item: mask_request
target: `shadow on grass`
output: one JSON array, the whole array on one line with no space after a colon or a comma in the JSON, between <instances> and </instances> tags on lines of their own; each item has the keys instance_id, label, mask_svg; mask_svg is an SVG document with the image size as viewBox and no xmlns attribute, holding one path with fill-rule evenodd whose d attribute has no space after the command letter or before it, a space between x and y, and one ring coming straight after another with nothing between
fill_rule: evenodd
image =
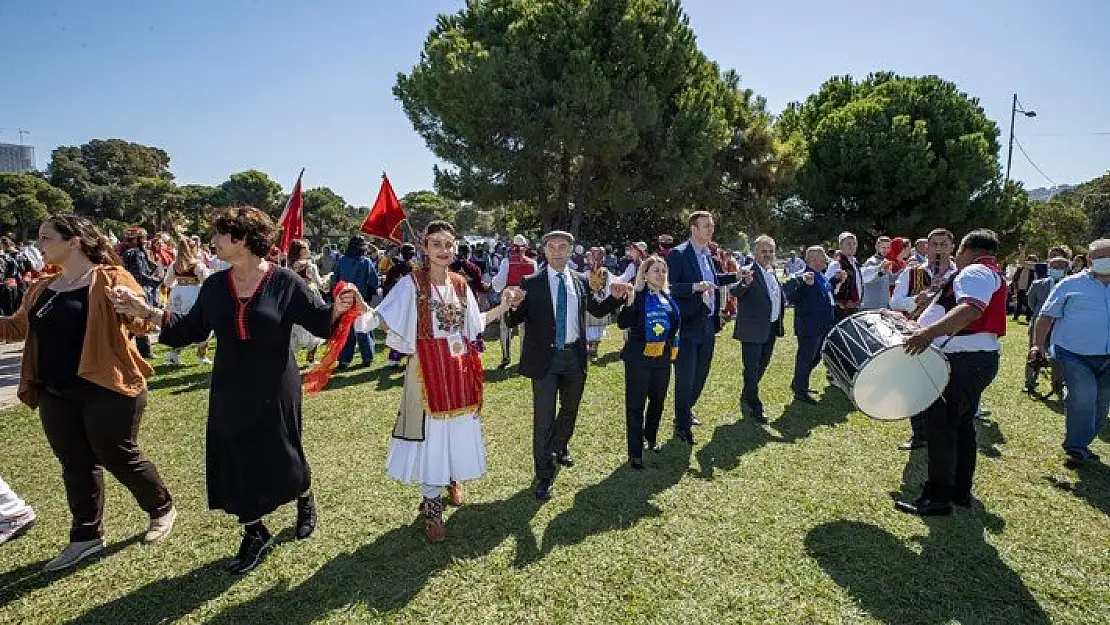
<instances>
[{"instance_id":1,"label":"shadow on grass","mask_svg":"<svg viewBox=\"0 0 1110 625\"><path fill-rule=\"evenodd\" d=\"M1066 481L1051 477L1046 478L1051 485L1060 490L1065 491L1085 501L1091 506L1101 511L1105 514L1110 515L1110 468L1103 464L1095 462L1088 462L1078 466L1074 469L1079 479L1078 482Z\"/></svg>"},{"instance_id":2,"label":"shadow on grass","mask_svg":"<svg viewBox=\"0 0 1110 625\"><path fill-rule=\"evenodd\" d=\"M456 562L486 556L508 538L516 540L516 554L513 566L520 567L536 559L538 552L537 542L529 523L539 508L531 489L525 489L504 500L466 505L451 513L446 522L447 540L442 544L430 545L424 540L422 524L415 523L393 529L381 536L371 544L337 557L327 563L307 580L293 588L283 585L274 586L253 599L225 610L209 622L230 625L252 622L280 623L284 625L308 624L331 612L359 602L378 614L404 607L436 575Z\"/></svg>"},{"instance_id":3,"label":"shadow on grass","mask_svg":"<svg viewBox=\"0 0 1110 625\"><path fill-rule=\"evenodd\" d=\"M1005 444L1007 441L999 426L998 421L990 421L975 419L977 445L979 453L991 458L998 458L1002 457L1002 451L1000 446Z\"/></svg>"},{"instance_id":4,"label":"shadow on grass","mask_svg":"<svg viewBox=\"0 0 1110 625\"><path fill-rule=\"evenodd\" d=\"M747 419L716 427L710 441L698 450L696 456L699 466L699 476L705 479L714 479L715 468L725 472L736 469L741 457L769 443L795 443L808 437L818 427L835 425L844 422L854 409L845 396L834 388L828 387L817 404L811 404L795 401L788 405L782 415L765 427ZM777 437L770 430L778 431Z\"/></svg>"},{"instance_id":5,"label":"shadow on grass","mask_svg":"<svg viewBox=\"0 0 1110 625\"><path fill-rule=\"evenodd\" d=\"M642 519L662 515L661 510L650 502L651 497L667 490L676 485L689 468L690 446L672 437L663 447L659 454L649 452L644 455L645 470L637 471L625 463L600 482L576 492L573 507L553 518L544 532L542 554L546 555L556 547L576 545L591 536L632 527Z\"/></svg>"},{"instance_id":6,"label":"shadow on grass","mask_svg":"<svg viewBox=\"0 0 1110 625\"><path fill-rule=\"evenodd\" d=\"M921 545L919 554L901 540L878 526L858 521L836 521L817 526L806 535L805 542L807 551L833 580L850 594L864 611L882 622L901 625L905 623L942 624L953 622L981 624L989 623L1034 625L1049 624L1048 618L1019 576L1005 564L994 547L984 540L984 530L1001 534L1004 524L1002 520L977 505L970 512L958 512L953 518L933 517L926 519L929 534L914 539Z\"/></svg>"},{"instance_id":7,"label":"shadow on grass","mask_svg":"<svg viewBox=\"0 0 1110 625\"><path fill-rule=\"evenodd\" d=\"M47 572L42 569L49 560L43 560L6 572L0 576L0 608L28 593L44 588L54 582L63 578L77 570L117 553L124 549L140 542L141 536L135 535L127 540L107 546L103 551L71 568L63 571Z\"/></svg>"},{"instance_id":8,"label":"shadow on grass","mask_svg":"<svg viewBox=\"0 0 1110 625\"><path fill-rule=\"evenodd\" d=\"M186 386L191 390L208 387L212 372L211 367L198 366L198 370L184 375L166 375L166 373L173 373L182 371L180 367L175 368L170 367L165 371L158 371L164 367L160 366L156 368L156 375L148 380L148 390L153 391L167 389L179 389Z\"/></svg>"},{"instance_id":9,"label":"shadow on grass","mask_svg":"<svg viewBox=\"0 0 1110 625\"><path fill-rule=\"evenodd\" d=\"M358 368L348 368L331 377L327 386L322 392L326 392L352 386L364 384L376 380L375 390L381 391L402 386L404 379L404 370L383 365L379 366L371 365Z\"/></svg>"},{"instance_id":10,"label":"shadow on grass","mask_svg":"<svg viewBox=\"0 0 1110 625\"><path fill-rule=\"evenodd\" d=\"M617 351L609 352L591 361L590 366L602 367L603 368L612 363L620 361L620 350Z\"/></svg>"},{"instance_id":11,"label":"shadow on grass","mask_svg":"<svg viewBox=\"0 0 1110 625\"><path fill-rule=\"evenodd\" d=\"M101 605L70 621L71 625L99 625L107 623L162 623L174 622L220 595L241 578L233 575L226 570L226 559L218 559L178 577L160 579L106 604Z\"/></svg>"}]
</instances>

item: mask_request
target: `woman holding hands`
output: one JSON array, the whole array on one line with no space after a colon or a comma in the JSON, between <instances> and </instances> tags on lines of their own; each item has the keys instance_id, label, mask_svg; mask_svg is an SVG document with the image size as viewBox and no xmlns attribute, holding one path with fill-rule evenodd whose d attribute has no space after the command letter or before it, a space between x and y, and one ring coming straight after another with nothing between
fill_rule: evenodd
<instances>
[{"instance_id":1,"label":"woman holding hands","mask_svg":"<svg viewBox=\"0 0 1110 625\"><path fill-rule=\"evenodd\" d=\"M657 453L660 449L657 442L658 429L671 376L671 362L677 354L680 316L677 304L670 294L667 263L660 257L653 254L642 263L637 274L634 289L628 293L626 303L617 315L618 328L628 329L628 339L620 353L625 365L625 390L628 454L630 465L637 470L643 469L642 451L645 444Z\"/></svg>"},{"instance_id":2,"label":"woman holding hands","mask_svg":"<svg viewBox=\"0 0 1110 625\"><path fill-rule=\"evenodd\" d=\"M324 303L294 272L266 261L276 227L267 215L254 207L232 207L220 212L213 221L216 254L231 267L215 274L203 283L195 304L186 315L173 315L150 305L133 291L117 288L114 292L118 312L161 326L160 342L176 348L200 342L215 332L218 342L212 377L207 428L206 463L209 507L236 515L244 531L238 555L229 562L230 571L239 575L253 570L273 545L272 535L263 524L263 517L287 502L297 501L296 538L307 538L316 527L316 511L311 489L310 471L302 446L301 379L290 345L294 323L321 337L329 336L333 323L353 306L364 306L353 287L343 290L333 307Z\"/></svg>"}]
</instances>

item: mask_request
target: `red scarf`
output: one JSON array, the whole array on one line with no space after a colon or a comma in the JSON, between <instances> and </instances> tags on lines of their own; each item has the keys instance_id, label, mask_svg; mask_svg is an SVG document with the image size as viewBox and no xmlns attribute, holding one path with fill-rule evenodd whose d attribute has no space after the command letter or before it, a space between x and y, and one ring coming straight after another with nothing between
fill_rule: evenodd
<instances>
[{"instance_id":1,"label":"red scarf","mask_svg":"<svg viewBox=\"0 0 1110 625\"><path fill-rule=\"evenodd\" d=\"M340 352L346 343L353 326L359 314L357 307L352 306L339 320L326 344L326 351L325 355L318 365L303 375L302 386L305 395L310 397L315 395L326 387L335 368ZM333 299L337 299L339 294L348 283L339 280L333 292Z\"/></svg>"}]
</instances>

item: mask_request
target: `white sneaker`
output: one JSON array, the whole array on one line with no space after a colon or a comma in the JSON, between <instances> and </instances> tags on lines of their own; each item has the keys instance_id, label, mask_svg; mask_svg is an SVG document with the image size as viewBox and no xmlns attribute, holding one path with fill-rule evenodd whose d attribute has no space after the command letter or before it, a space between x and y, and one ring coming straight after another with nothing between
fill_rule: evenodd
<instances>
[{"instance_id":1,"label":"white sneaker","mask_svg":"<svg viewBox=\"0 0 1110 625\"><path fill-rule=\"evenodd\" d=\"M178 514L175 506L160 517L155 519L151 519L148 528L143 537L143 542L148 544L160 541L170 534Z\"/></svg>"},{"instance_id":2,"label":"white sneaker","mask_svg":"<svg viewBox=\"0 0 1110 625\"><path fill-rule=\"evenodd\" d=\"M102 551L105 547L105 543L102 537L97 539L88 541L72 542L56 557L45 565L44 570L49 572L62 570L74 566L82 560Z\"/></svg>"},{"instance_id":3,"label":"white sneaker","mask_svg":"<svg viewBox=\"0 0 1110 625\"><path fill-rule=\"evenodd\" d=\"M203 357L198 360L199 364L204 365L212 365L213 361L207 357Z\"/></svg>"},{"instance_id":4,"label":"white sneaker","mask_svg":"<svg viewBox=\"0 0 1110 625\"><path fill-rule=\"evenodd\" d=\"M166 353L166 363L172 365L177 366L181 365L180 356L176 351L171 351Z\"/></svg>"},{"instance_id":5,"label":"white sneaker","mask_svg":"<svg viewBox=\"0 0 1110 625\"><path fill-rule=\"evenodd\" d=\"M0 518L0 544L16 539L26 533L36 523L36 515L34 511L31 507L27 507L26 509L15 515L8 517Z\"/></svg>"}]
</instances>

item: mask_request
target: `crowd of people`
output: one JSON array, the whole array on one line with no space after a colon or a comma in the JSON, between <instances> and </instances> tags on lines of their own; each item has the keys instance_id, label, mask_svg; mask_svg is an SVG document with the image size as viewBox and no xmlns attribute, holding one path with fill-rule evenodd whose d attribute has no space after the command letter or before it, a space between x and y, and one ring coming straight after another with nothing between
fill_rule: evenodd
<instances>
[{"instance_id":1,"label":"crowd of people","mask_svg":"<svg viewBox=\"0 0 1110 625\"><path fill-rule=\"evenodd\" d=\"M644 450L659 452L661 422L668 393L673 397L673 437L695 446L696 409L713 363L717 336L731 319L742 352L741 417L762 425L770 421L759 391L791 307L797 346L791 387L795 403L817 403L811 381L830 329L861 311L882 311L906 328L904 350L912 356L934 348L944 353L952 372L941 399L910 419L910 436L901 448L928 450L928 477L920 497L897 502L898 509L916 515L945 515L972 502L976 447L974 422L982 394L997 374L1009 314L1029 314L1029 363L1052 357L1066 382L1064 451L1069 462L1097 461L1089 447L1110 410L1110 239L1091 242L1086 258L1054 246L1043 265L1034 256L1008 271L998 262L999 240L991 230L973 230L961 238L941 227L916 240L880 235L864 258L856 234L843 232L833 250L814 245L779 262L776 240L763 234L752 241L750 255L731 252L716 244L713 214L692 212L684 242L662 234L653 241L587 247L569 232L549 231L534 245L522 234L500 243L468 243L446 221L431 222L418 240L380 250L361 236L351 237L342 253L330 244L315 258L307 241L295 239L285 253L274 248L275 225L261 210L234 206L214 216L211 248L195 236L150 235L137 227L115 244L85 218L57 214L43 223L35 246L20 248L5 240L5 258L17 264L19 299L0 319L0 339L24 342L18 397L39 410L47 439L60 463L72 517L70 543L46 568L65 569L103 549L103 468L124 484L151 519L143 539L155 542L169 535L178 514L169 490L137 444L152 356L148 335L169 347L165 362L180 366L182 350L196 346L198 363L212 365L205 459L209 507L235 516L243 529L239 550L229 562L230 571L243 574L258 566L274 543L264 519L285 503L296 502L295 536L308 539L318 525L310 468L302 446L302 375L296 356L303 348L312 367L325 341L330 355L317 367L351 367L357 347L363 365L374 363L375 331L388 349L387 365L403 370L404 386L384 469L388 476L420 488L419 515L429 542L445 540L445 509L466 504L464 483L486 473L487 461L480 420L485 382L481 358L487 325L500 322L501 369L512 366L512 336L521 338L518 374L530 379L532 392L534 495L539 500L553 499L558 472L576 465L571 444L587 376L609 324L622 330L627 454L631 469L644 469ZM20 535L35 522L34 511L0 479L0 543Z\"/></svg>"}]
</instances>

